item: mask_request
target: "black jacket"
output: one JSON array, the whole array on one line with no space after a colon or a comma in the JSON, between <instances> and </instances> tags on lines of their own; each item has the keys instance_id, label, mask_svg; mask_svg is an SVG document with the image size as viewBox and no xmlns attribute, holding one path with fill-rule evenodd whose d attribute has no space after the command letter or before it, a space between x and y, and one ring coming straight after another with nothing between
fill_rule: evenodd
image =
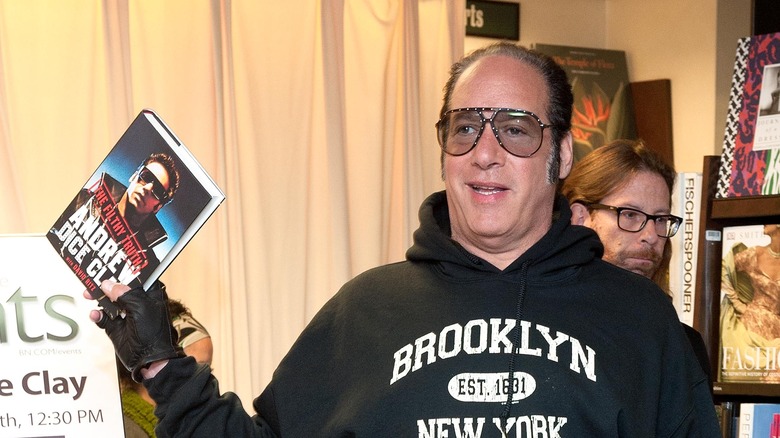
<instances>
[{"instance_id":1,"label":"black jacket","mask_svg":"<svg viewBox=\"0 0 780 438\"><path fill-rule=\"evenodd\" d=\"M270 384L253 404L258 414L250 419L230 392L220 397L216 381L205 368L197 368L191 359L174 360L147 386L158 404L158 436L303 437L500 437L499 427L505 425L510 437L714 437L719 431L707 380L699 366L669 300L649 280L599 260L603 249L595 233L584 227L570 226L570 211L564 198L558 198L556 218L549 233L504 271L474 256L450 239L445 192L432 194L420 208L420 225L405 261L372 269L351 280L320 310L279 365ZM511 392L512 406L505 404Z\"/></svg>"}]
</instances>

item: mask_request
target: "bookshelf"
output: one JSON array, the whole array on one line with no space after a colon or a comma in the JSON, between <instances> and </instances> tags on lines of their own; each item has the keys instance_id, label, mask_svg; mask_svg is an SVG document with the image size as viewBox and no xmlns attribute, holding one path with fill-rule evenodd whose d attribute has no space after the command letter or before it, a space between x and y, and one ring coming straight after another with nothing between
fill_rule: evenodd
<instances>
[{"instance_id":1,"label":"bookshelf","mask_svg":"<svg viewBox=\"0 0 780 438\"><path fill-rule=\"evenodd\" d=\"M722 245L720 236L724 226L746 225L764 223L780 223L780 196L763 196L715 199L720 156L705 156L703 166L699 251L697 271L697 299L694 315L694 326L702 335L707 345L712 371L718 377L719 330ZM780 394L780 384L742 383L721 383L716 380L713 386L713 395L716 402L729 401L745 402L752 401L759 402L776 401Z\"/></svg>"}]
</instances>

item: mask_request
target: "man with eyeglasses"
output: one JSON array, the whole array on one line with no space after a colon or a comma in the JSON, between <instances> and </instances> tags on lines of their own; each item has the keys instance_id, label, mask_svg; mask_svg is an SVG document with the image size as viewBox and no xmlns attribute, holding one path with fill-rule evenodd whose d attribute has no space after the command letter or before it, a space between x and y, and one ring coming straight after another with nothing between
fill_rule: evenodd
<instances>
[{"instance_id":1,"label":"man with eyeglasses","mask_svg":"<svg viewBox=\"0 0 780 438\"><path fill-rule=\"evenodd\" d=\"M604 246L603 260L652 280L668 294L668 271L671 248L669 240L678 230L683 219L671 214L671 194L676 175L674 169L641 141L617 140L594 150L576 163L562 186L562 193L571 202L572 224L586 226L596 231ZM711 387L712 380L710 363L705 344L700 334L690 326L681 323Z\"/></svg>"},{"instance_id":2,"label":"man with eyeglasses","mask_svg":"<svg viewBox=\"0 0 780 438\"><path fill-rule=\"evenodd\" d=\"M173 199L179 184L179 174L174 161L169 155L162 153L155 153L148 156L136 169L130 177L128 186L124 185L107 172L103 172L99 180L93 186L82 189L64 211L47 236L51 239L62 229L66 229L69 221L72 226L81 227L73 221L90 222L92 218L103 217L105 222L110 224L102 234L113 236L120 235L129 237L116 242L139 269L141 273L153 271L160 263L152 249L167 239L167 233L155 215ZM97 283L104 279L119 275L110 268L117 264L111 264L110 260L101 262L100 252L102 247L94 248L86 243L80 256L82 271L94 278ZM124 282L132 287L141 285L137 275ZM106 195L102 201L96 201L94 197ZM92 230L91 235L99 235Z\"/></svg>"},{"instance_id":3,"label":"man with eyeglasses","mask_svg":"<svg viewBox=\"0 0 780 438\"><path fill-rule=\"evenodd\" d=\"M497 43L474 52L452 66L436 131L441 149L442 170L446 191L431 194L419 209L420 225L404 261L372 269L349 281L315 316L277 368L270 383L253 404L255 415L248 416L234 393L222 393L210 370L181 355L172 342L160 294L106 283L101 289L127 311L127 318L106 319L95 309L89 316L106 329L120 357L157 402L158 436L215 437L483 437L712 437L719 433L713 403L706 384L696 384L702 374L680 328L672 305L646 280L599 260L602 247L594 231L571 226L568 202L556 193L558 180L568 175L572 161L571 117L573 97L565 73L550 57L509 43ZM633 290L633 304L625 299L625 289Z\"/></svg>"}]
</instances>

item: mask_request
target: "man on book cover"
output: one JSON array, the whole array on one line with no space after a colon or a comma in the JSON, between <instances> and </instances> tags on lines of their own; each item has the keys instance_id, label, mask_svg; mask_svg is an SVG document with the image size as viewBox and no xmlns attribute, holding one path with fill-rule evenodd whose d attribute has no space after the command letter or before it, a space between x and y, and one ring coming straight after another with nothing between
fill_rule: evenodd
<instances>
[{"instance_id":1,"label":"man on book cover","mask_svg":"<svg viewBox=\"0 0 780 438\"><path fill-rule=\"evenodd\" d=\"M97 183L80 191L46 236L59 248L68 265L87 283L90 291L96 289L103 280L112 278L116 281L133 286L140 286L148 275L160 263L152 248L168 239L167 233L155 215L172 200L179 185L179 173L172 158L166 154L155 153L148 156L138 167L129 179L129 185L125 186L107 173L103 173Z\"/></svg>"}]
</instances>

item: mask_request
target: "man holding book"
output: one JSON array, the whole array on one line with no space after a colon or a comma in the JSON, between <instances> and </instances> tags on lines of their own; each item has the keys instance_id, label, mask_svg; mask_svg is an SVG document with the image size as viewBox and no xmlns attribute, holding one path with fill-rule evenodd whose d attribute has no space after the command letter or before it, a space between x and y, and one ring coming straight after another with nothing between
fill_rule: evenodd
<instances>
[{"instance_id":1,"label":"man holding book","mask_svg":"<svg viewBox=\"0 0 780 438\"><path fill-rule=\"evenodd\" d=\"M676 175L675 170L641 141L616 140L591 152L576 164L562 186L562 193L570 201L572 213L572 224L586 226L596 231L604 245L603 260L652 280L668 294L668 271L671 248L669 240L677 231L682 221L680 217L671 215L671 194ZM699 362L711 385L712 379L710 363L705 344L700 334L690 326L682 324Z\"/></svg>"},{"instance_id":2,"label":"man holding book","mask_svg":"<svg viewBox=\"0 0 780 438\"><path fill-rule=\"evenodd\" d=\"M602 246L593 230L572 226L567 199L556 195L557 182L568 175L572 161L571 113L573 97L564 71L549 57L509 43L497 43L474 52L452 66L437 127L446 191L431 194L420 207L420 223L406 261L371 269L348 282L317 314L282 361L264 392L254 401L255 415L249 416L234 393L220 393L215 376L176 348L166 316L163 291L155 287L146 292L106 281L100 288L126 312L124 318L109 319L94 309L89 316L109 334L121 360L146 387L157 402L158 436L313 437L364 437L461 436L500 437L551 436L711 437L718 433L714 406L703 376L681 330L671 303L648 281L600 260ZM626 305L625 288L632 289L634 305Z\"/></svg>"}]
</instances>

